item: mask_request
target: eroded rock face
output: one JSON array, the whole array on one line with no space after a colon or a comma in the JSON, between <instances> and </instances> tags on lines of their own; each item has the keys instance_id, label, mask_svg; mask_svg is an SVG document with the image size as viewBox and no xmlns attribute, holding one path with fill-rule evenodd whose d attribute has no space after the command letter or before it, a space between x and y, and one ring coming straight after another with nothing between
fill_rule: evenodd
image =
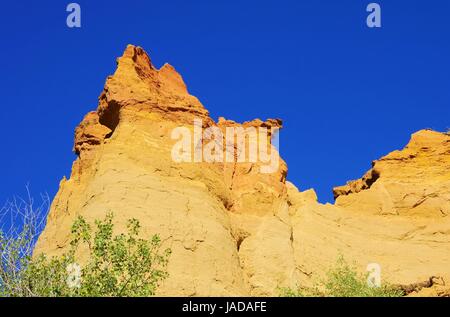
<instances>
[{"instance_id":1,"label":"eroded rock face","mask_svg":"<svg viewBox=\"0 0 450 317\"><path fill-rule=\"evenodd\" d=\"M278 284L292 281L293 263L288 270L283 253L289 251L292 260L293 254L290 245L290 232L283 220L287 215L285 180L287 169L283 160L275 173L263 174L259 172L258 163L217 162L175 163L170 155L175 141L171 139L172 130L181 126L193 129L194 119L201 120L203 128L214 126L223 130L228 126L257 127L281 127L280 120L255 120L242 125L222 119L216 125L198 99L189 94L180 75L168 63L158 70L152 65L149 57L142 49L129 45L120 59L115 74L109 77L101 94L97 111L88 114L76 130L74 151L79 155L74 163L70 179L61 181L60 189L52 204L47 226L38 243L36 251L57 254L68 245L71 224L77 215L82 215L89 220L102 218L109 212L114 212L117 230L124 230L126 219L139 218L145 234L159 233L166 246L172 249L169 269L170 277L160 289L162 295L226 295L271 294ZM261 268L260 261L275 256L279 260L267 261ZM266 241L275 245L280 244L279 248L266 248ZM271 235L263 234L266 226ZM255 259L254 252L262 259Z\"/></svg>"},{"instance_id":2,"label":"eroded rock face","mask_svg":"<svg viewBox=\"0 0 450 317\"><path fill-rule=\"evenodd\" d=\"M445 217L450 214L450 135L429 130L422 130L412 135L409 143L402 151L395 151L380 159L373 162L373 167L362 179L349 182L346 186L337 187L333 190L336 200L336 205L362 212L368 212L376 214L387 214L415 216L421 216L429 218L438 218Z\"/></svg>"},{"instance_id":3,"label":"eroded rock face","mask_svg":"<svg viewBox=\"0 0 450 317\"><path fill-rule=\"evenodd\" d=\"M405 150L395 152L376 162L373 169L361 180L335 190L337 205L320 205L313 190L301 192L286 180L287 166L280 158L278 169L272 173L261 173L262 162L238 162L234 146L224 149L236 156L232 162L175 162L171 155L175 141L171 138L172 130L183 125L192 131L194 119L200 119L204 128L215 127L224 132L228 127L254 128L282 128L280 119L255 120L241 124L222 118L215 122L196 97L190 95L180 75L168 64L156 70L148 56L141 48L129 45L118 61L117 69L113 76L108 77L96 111L88 113L75 131L74 151L79 156L74 163L70 178L61 180L60 188L52 204L46 227L37 244L36 253L59 254L69 245L71 223L81 214L89 221L102 218L109 212L114 212L117 231L123 231L128 218L140 219L144 235L159 234L167 247L173 249L168 268L170 276L159 289L160 295L216 296L229 295L278 295L278 287L292 287L309 284L334 264L339 253L356 262L362 271L368 263L375 262L382 264L384 278L406 286L436 276L446 279L450 272L449 177L449 135L424 130L416 134ZM193 141L192 148L206 146Z\"/></svg>"}]
</instances>

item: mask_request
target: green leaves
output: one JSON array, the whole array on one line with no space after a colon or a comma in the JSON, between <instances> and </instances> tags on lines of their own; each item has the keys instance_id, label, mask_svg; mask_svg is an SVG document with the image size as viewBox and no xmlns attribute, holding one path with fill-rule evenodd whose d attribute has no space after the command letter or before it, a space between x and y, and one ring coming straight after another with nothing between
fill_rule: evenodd
<instances>
[{"instance_id":1,"label":"green leaves","mask_svg":"<svg viewBox=\"0 0 450 317\"><path fill-rule=\"evenodd\" d=\"M91 254L89 262L85 265L82 271L82 280L78 295L85 296L149 296L154 295L159 282L169 276L165 270L170 252L166 251L161 252L160 248L161 242L159 236L155 235L149 240L139 238L140 225L138 220L130 219L127 224L128 233L113 236L113 215L109 213L103 221L96 221L96 231L92 240L86 223L80 218L74 229L75 237L83 237L82 241L90 246Z\"/></svg>"},{"instance_id":2,"label":"green leaves","mask_svg":"<svg viewBox=\"0 0 450 317\"><path fill-rule=\"evenodd\" d=\"M13 287L6 289L0 286L0 295L5 296L87 296L91 297L100 296L150 296L154 294L161 281L168 277L166 269L171 251L169 249L161 250L161 239L157 234L148 239L140 237L140 225L138 220L130 219L127 223L127 233L114 235L113 215L110 213L102 220L95 221L95 231L83 217L79 216L72 225L70 249L61 256L48 259L45 255L40 255L33 258L24 258L24 262L18 273ZM69 272L76 275L79 270L68 270L68 267L73 268L78 266L80 259L76 258L77 252L81 247L89 252L88 259L81 267L81 276L69 276ZM24 239L18 239L11 242L18 244L11 251L12 256L20 259L18 248ZM0 253L4 246L5 242L0 231ZM68 282L78 281L77 288ZM0 269L0 277L4 272Z\"/></svg>"},{"instance_id":3,"label":"green leaves","mask_svg":"<svg viewBox=\"0 0 450 317\"><path fill-rule=\"evenodd\" d=\"M347 263L342 256L340 256L335 267L327 272L327 279L324 283L325 289L328 296L337 297L397 297L402 296L402 292L388 285L380 287L370 287L367 282L367 276L357 273L356 269Z\"/></svg>"},{"instance_id":4,"label":"green leaves","mask_svg":"<svg viewBox=\"0 0 450 317\"><path fill-rule=\"evenodd\" d=\"M80 241L82 243L88 243L89 245L91 238L91 228L90 226L82 216L78 216L78 217L73 224L71 229L72 237L71 246L75 248L79 245Z\"/></svg>"},{"instance_id":5,"label":"green leaves","mask_svg":"<svg viewBox=\"0 0 450 317\"><path fill-rule=\"evenodd\" d=\"M403 295L401 291L387 284L381 287L370 287L367 283L367 276L357 273L356 269L347 263L341 255L337 261L336 265L327 272L325 280L318 282L313 288L300 287L296 289L288 289L290 288L281 289L281 296L286 297L321 297L325 296L332 297L399 297Z\"/></svg>"}]
</instances>

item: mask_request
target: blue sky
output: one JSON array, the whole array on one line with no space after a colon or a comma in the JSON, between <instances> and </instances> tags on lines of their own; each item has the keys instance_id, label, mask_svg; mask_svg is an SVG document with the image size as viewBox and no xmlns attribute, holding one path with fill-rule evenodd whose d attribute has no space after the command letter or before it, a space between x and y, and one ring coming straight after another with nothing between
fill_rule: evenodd
<instances>
[{"instance_id":1,"label":"blue sky","mask_svg":"<svg viewBox=\"0 0 450 317\"><path fill-rule=\"evenodd\" d=\"M365 25L367 0L240 1L136 1L77 1L81 6L82 28L70 30L66 25L66 7L69 1L55 1L9 1L2 4L0 12L0 33L2 45L0 52L0 79L1 99L0 128L2 154L0 158L0 202L12 196L24 194L25 186L28 182L34 194L47 192L52 196L56 193L60 179L69 173L75 156L72 151L74 129L85 113L96 108L97 100L107 76L115 71L115 60L129 43L141 46L148 52L157 68L168 61L182 74L191 93L197 96L215 119L220 116L240 121L256 118L283 118L285 126L280 135L281 152L289 167L288 178L301 189L315 188L321 201L332 201L331 188L361 176L370 166L371 161L405 145L414 131L425 128L445 130L450 126L450 23L448 19L450 4L448 0L378 1L382 8L382 29L370 29Z\"/></svg>"}]
</instances>

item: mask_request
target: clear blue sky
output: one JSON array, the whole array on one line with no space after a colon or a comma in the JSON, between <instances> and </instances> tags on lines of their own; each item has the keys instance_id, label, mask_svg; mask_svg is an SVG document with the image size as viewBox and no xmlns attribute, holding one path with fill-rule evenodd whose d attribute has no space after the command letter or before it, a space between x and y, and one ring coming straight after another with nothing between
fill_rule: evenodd
<instances>
[{"instance_id":1,"label":"clear blue sky","mask_svg":"<svg viewBox=\"0 0 450 317\"><path fill-rule=\"evenodd\" d=\"M4 1L0 7L0 31L2 47L0 51L0 80L1 98L0 129L2 154L0 158L0 202L16 194L23 194L25 184L29 182L33 193L47 192L53 197L62 177L69 174L74 156L72 150L74 129L85 113L96 108L98 96L108 75L114 72L116 59L128 43L143 46L158 67L168 61L183 75L191 93L199 98L215 119L220 116L239 121L280 117L285 123L280 142L282 155L289 165L289 179L301 189L315 188L321 201L332 201L331 187L361 176L370 166L371 161L405 145L411 133L422 128L445 130L449 127L450 101L450 2L446 0L377 1L382 5L382 29L368 29L365 23L368 0L224 1L98 1L78 1L82 10L82 29L69 29L66 25L66 6L70 1L40 1Z\"/></svg>"}]
</instances>

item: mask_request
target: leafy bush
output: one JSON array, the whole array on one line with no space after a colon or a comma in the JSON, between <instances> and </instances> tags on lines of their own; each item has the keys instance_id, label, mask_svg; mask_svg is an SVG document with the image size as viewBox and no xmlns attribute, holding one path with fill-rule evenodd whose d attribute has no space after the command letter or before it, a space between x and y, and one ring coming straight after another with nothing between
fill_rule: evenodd
<instances>
[{"instance_id":1,"label":"leafy bush","mask_svg":"<svg viewBox=\"0 0 450 317\"><path fill-rule=\"evenodd\" d=\"M288 289L290 288L281 289L281 296L288 297L310 297L319 296L342 297L399 297L403 295L402 291L394 287L387 284L381 287L370 287L367 283L367 275L358 274L355 268L350 266L341 255L334 267L327 272L325 280L321 281L311 288L300 287L296 289Z\"/></svg>"},{"instance_id":2,"label":"leafy bush","mask_svg":"<svg viewBox=\"0 0 450 317\"><path fill-rule=\"evenodd\" d=\"M166 267L170 253L170 249L161 250L161 241L158 235L154 235L150 240L139 238L140 225L136 219L130 219L127 226L128 230L126 234L113 235L113 214L108 214L104 220L95 222L96 231L92 232L91 226L80 215L72 225L72 238L69 250L61 256L49 258L42 254L32 258L30 254L21 255L19 251L22 245L28 241L27 227L19 237L12 239L0 234L0 253L2 257L2 264L0 272L0 296L134 296L149 296L154 295L159 283L167 277ZM77 252L81 247L88 251L87 261L81 268L77 263ZM19 265L9 265L14 262Z\"/></svg>"},{"instance_id":3,"label":"leafy bush","mask_svg":"<svg viewBox=\"0 0 450 317\"><path fill-rule=\"evenodd\" d=\"M355 268L346 263L342 256L338 260L337 265L327 273L327 280L324 285L327 293L329 296L338 297L397 297L402 296L402 292L399 290L387 284L380 287L370 287L367 282L367 275L358 274Z\"/></svg>"}]
</instances>

